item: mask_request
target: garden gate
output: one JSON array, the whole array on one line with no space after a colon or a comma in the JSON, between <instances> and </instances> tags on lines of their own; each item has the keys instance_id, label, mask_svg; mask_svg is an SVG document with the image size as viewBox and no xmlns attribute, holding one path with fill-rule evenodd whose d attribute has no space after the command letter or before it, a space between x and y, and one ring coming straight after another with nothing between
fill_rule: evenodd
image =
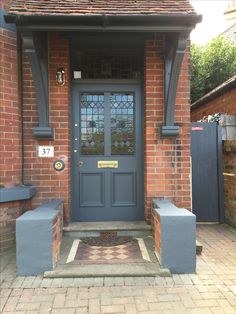
<instances>
[{"instance_id":1,"label":"garden gate","mask_svg":"<svg viewBox=\"0 0 236 314\"><path fill-rule=\"evenodd\" d=\"M222 136L221 127L215 123L197 122L191 123L191 145L192 167L192 204L193 212L196 216L198 222L224 222L223 187L222 164Z\"/></svg>"}]
</instances>

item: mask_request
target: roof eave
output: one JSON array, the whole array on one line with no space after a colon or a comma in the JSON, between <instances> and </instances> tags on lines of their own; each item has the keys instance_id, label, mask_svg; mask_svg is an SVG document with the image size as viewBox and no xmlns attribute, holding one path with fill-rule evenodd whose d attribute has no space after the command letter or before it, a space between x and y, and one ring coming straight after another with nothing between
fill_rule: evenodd
<instances>
[{"instance_id":1,"label":"roof eave","mask_svg":"<svg viewBox=\"0 0 236 314\"><path fill-rule=\"evenodd\" d=\"M92 29L113 29L115 30L120 28L127 29L132 28L152 30L155 31L159 29L173 29L177 26L180 27L193 29L197 23L201 22L202 18L202 15L184 13L172 14L173 13L165 14L140 14L136 15L132 14L128 15L111 15L107 14L95 15L40 15L15 14L10 13L4 17L7 23L13 23L20 28L26 28L34 30L66 30L87 29L91 28ZM175 30L179 32L179 29Z\"/></svg>"},{"instance_id":2,"label":"roof eave","mask_svg":"<svg viewBox=\"0 0 236 314\"><path fill-rule=\"evenodd\" d=\"M234 76L228 80L208 93L196 101L191 105L191 110L193 110L203 105L207 102L212 100L230 90L236 87L236 76Z\"/></svg>"}]
</instances>

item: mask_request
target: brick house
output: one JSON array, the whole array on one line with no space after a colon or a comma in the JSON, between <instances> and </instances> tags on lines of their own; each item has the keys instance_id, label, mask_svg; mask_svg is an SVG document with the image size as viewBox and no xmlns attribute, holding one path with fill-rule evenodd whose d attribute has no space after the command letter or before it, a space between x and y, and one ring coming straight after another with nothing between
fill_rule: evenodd
<instances>
[{"instance_id":1,"label":"brick house","mask_svg":"<svg viewBox=\"0 0 236 314\"><path fill-rule=\"evenodd\" d=\"M236 92L236 76L234 76L228 80L205 95L191 105L191 121L194 122L200 120L205 116L210 115L217 113L223 113L226 115L236 115L236 108L235 104Z\"/></svg>"},{"instance_id":2,"label":"brick house","mask_svg":"<svg viewBox=\"0 0 236 314\"><path fill-rule=\"evenodd\" d=\"M14 220L23 212L51 199L64 199L64 224L76 221L146 220L150 224L152 198L167 197L177 205L191 210L190 179L190 118L189 95L189 34L201 19L187 0L145 1L101 1L36 1L20 0L12 1L2 0L1 5L1 76L0 94L1 98L1 199L2 249L14 244Z\"/></svg>"}]
</instances>

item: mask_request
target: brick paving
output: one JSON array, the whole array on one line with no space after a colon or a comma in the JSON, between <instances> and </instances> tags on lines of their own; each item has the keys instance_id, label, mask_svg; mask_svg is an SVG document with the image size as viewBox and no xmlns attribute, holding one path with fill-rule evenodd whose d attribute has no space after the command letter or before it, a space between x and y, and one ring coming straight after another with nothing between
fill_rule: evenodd
<instances>
[{"instance_id":1,"label":"brick paving","mask_svg":"<svg viewBox=\"0 0 236 314\"><path fill-rule=\"evenodd\" d=\"M224 225L202 225L197 227L198 240L203 244L203 254L197 257L197 273L186 275L173 275L173 277L159 278L130 277L124 278L120 277L98 278L70 278L44 279L40 276L34 277L16 277L15 270L14 253L9 254L1 257L1 268L0 313L23 313L32 314L36 313L69 314L101 314L106 313L119 314L123 313L130 314L187 313L199 314L218 313L236 313L236 230Z\"/></svg>"}]
</instances>

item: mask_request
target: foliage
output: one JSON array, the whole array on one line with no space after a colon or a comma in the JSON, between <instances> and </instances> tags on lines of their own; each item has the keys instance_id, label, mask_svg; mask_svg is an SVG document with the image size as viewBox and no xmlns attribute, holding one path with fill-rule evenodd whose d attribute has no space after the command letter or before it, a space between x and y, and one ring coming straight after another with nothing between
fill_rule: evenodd
<instances>
[{"instance_id":1,"label":"foliage","mask_svg":"<svg viewBox=\"0 0 236 314\"><path fill-rule=\"evenodd\" d=\"M221 113L216 113L212 115L205 116L200 120L198 121L201 122L209 122L207 123L216 122L218 124L222 124L222 121L223 117Z\"/></svg>"},{"instance_id":2,"label":"foliage","mask_svg":"<svg viewBox=\"0 0 236 314\"><path fill-rule=\"evenodd\" d=\"M200 46L193 44L191 46L191 102L193 103L204 95L230 78L236 74L236 47L229 41L222 38L222 36L218 36L210 41L209 43L204 46Z\"/></svg>"},{"instance_id":3,"label":"foliage","mask_svg":"<svg viewBox=\"0 0 236 314\"><path fill-rule=\"evenodd\" d=\"M202 60L203 62L202 54L203 56L203 48L192 43L190 52L191 54L191 72L190 70L191 76L191 103L192 103L198 99L203 95L204 95L204 78L205 80L204 74Z\"/></svg>"}]
</instances>

